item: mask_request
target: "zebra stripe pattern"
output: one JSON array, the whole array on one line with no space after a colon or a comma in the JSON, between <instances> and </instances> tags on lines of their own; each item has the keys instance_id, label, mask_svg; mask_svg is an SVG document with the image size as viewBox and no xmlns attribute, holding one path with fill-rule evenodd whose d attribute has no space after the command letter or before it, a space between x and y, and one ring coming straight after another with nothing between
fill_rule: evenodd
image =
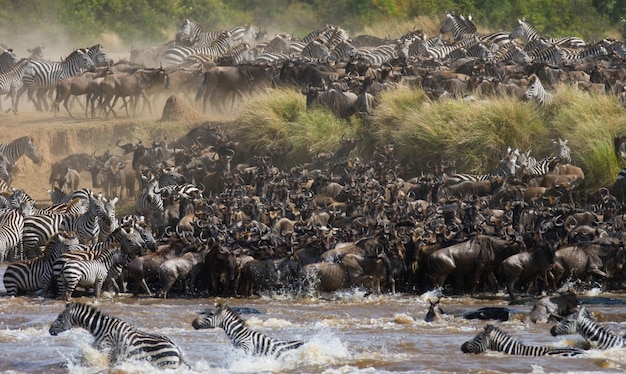
<instances>
[{"instance_id":1,"label":"zebra stripe pattern","mask_svg":"<svg viewBox=\"0 0 626 374\"><path fill-rule=\"evenodd\" d=\"M16 209L11 209L9 210L0 211L0 262L4 262L7 257L10 259L21 259L23 252L22 240L24 225L24 218L21 212ZM18 253L9 253L14 250Z\"/></svg>"},{"instance_id":2,"label":"zebra stripe pattern","mask_svg":"<svg viewBox=\"0 0 626 374\"><path fill-rule=\"evenodd\" d=\"M451 31L455 40L459 40L467 36L472 35L476 36L482 42L490 46L495 51L511 44L510 34L506 32L498 32L486 34L478 33L476 27L471 20L471 15L467 18L460 15L447 14L445 22L440 29L440 33L444 34Z\"/></svg>"},{"instance_id":3,"label":"zebra stripe pattern","mask_svg":"<svg viewBox=\"0 0 626 374\"><path fill-rule=\"evenodd\" d=\"M14 140L8 144L0 143L0 152L5 158L7 162L10 166L14 166L18 160L24 155L30 159L36 164L41 164L41 159L36 146L31 136L24 136Z\"/></svg>"},{"instance_id":4,"label":"zebra stripe pattern","mask_svg":"<svg viewBox=\"0 0 626 374\"><path fill-rule=\"evenodd\" d=\"M55 234L48 242L42 255L36 258L12 263L7 266L3 279L8 296L17 296L19 292L33 292L41 290L45 291L49 289L50 283L52 279L52 267L54 260L62 254L74 249L78 244L78 239L71 233L61 232Z\"/></svg>"},{"instance_id":5,"label":"zebra stripe pattern","mask_svg":"<svg viewBox=\"0 0 626 374\"><path fill-rule=\"evenodd\" d=\"M100 232L102 231L101 220L105 221L109 219L102 201L90 195L89 202L89 208L87 212L79 216L66 216L62 226L65 231L72 231L76 233L81 243L86 244L90 243L95 245L99 240Z\"/></svg>"},{"instance_id":6,"label":"zebra stripe pattern","mask_svg":"<svg viewBox=\"0 0 626 374\"><path fill-rule=\"evenodd\" d=\"M584 351L574 348L565 347L563 348L556 347L536 346L526 345L512 337L503 331L493 325L490 324L485 327L483 331L476 335L473 339L469 340L462 344L461 349L464 353L479 353L488 350L496 351L513 355L530 356L546 356L544 355L570 357L580 355L584 355Z\"/></svg>"},{"instance_id":7,"label":"zebra stripe pattern","mask_svg":"<svg viewBox=\"0 0 626 374\"><path fill-rule=\"evenodd\" d=\"M526 21L518 19L518 26L511 32L510 37L511 39L522 38L527 43L531 42L538 39L547 39L548 42L562 46L576 48L581 48L586 46L585 41L577 37L548 38L542 35L533 25Z\"/></svg>"},{"instance_id":8,"label":"zebra stripe pattern","mask_svg":"<svg viewBox=\"0 0 626 374\"><path fill-rule=\"evenodd\" d=\"M236 312L226 305L221 304L217 304L214 310L202 313L205 314L197 318L192 322L192 326L197 329L222 328L225 332L235 347L242 349L248 354L268 356L278 358L287 351L295 349L303 345L304 341L284 341L271 338L259 332L249 329L246 324Z\"/></svg>"},{"instance_id":9,"label":"zebra stripe pattern","mask_svg":"<svg viewBox=\"0 0 626 374\"><path fill-rule=\"evenodd\" d=\"M588 341L595 344L598 349L622 348L626 347L626 339L615 334L605 325L600 325L590 317L589 313L585 307L580 307L578 311L561 320L557 325L552 327L550 331L553 336L561 335L574 334L578 333Z\"/></svg>"},{"instance_id":10,"label":"zebra stripe pattern","mask_svg":"<svg viewBox=\"0 0 626 374\"><path fill-rule=\"evenodd\" d=\"M536 103L543 106L548 105L552 102L553 95L547 91L545 89L537 75L533 74L529 77L529 83L525 92L525 97L529 100L533 99Z\"/></svg>"},{"instance_id":11,"label":"zebra stripe pattern","mask_svg":"<svg viewBox=\"0 0 626 374\"><path fill-rule=\"evenodd\" d=\"M96 298L100 298L102 286L109 275L110 270L116 265L126 264L127 258L117 245L111 245L103 250L92 260L70 260L65 263L60 273L62 288L59 289L59 293L66 301L71 299L72 294L78 286L86 288L94 287L94 293Z\"/></svg>"},{"instance_id":12,"label":"zebra stripe pattern","mask_svg":"<svg viewBox=\"0 0 626 374\"><path fill-rule=\"evenodd\" d=\"M7 71L1 74L0 75L0 95L10 95L12 104L11 109L15 115L17 112L17 96L19 91L22 86L22 79L24 71L30 64L30 59L25 58L17 62Z\"/></svg>"},{"instance_id":13,"label":"zebra stripe pattern","mask_svg":"<svg viewBox=\"0 0 626 374\"><path fill-rule=\"evenodd\" d=\"M88 50L84 49L76 49L60 63L40 60L31 60L31 63L22 76L24 85L21 91L28 90L29 97L35 104L38 110L42 110L42 104L48 110L47 102L44 96L45 92L56 88L58 82L62 79L78 75L83 72L95 68L95 64L88 55ZM32 96L37 91L37 100Z\"/></svg>"},{"instance_id":14,"label":"zebra stripe pattern","mask_svg":"<svg viewBox=\"0 0 626 374\"><path fill-rule=\"evenodd\" d=\"M554 144L556 154L561 163L566 164L572 164L571 151L568 145L567 146L568 140L559 138L556 140L552 140L553 146Z\"/></svg>"},{"instance_id":15,"label":"zebra stripe pattern","mask_svg":"<svg viewBox=\"0 0 626 374\"><path fill-rule=\"evenodd\" d=\"M68 303L52 324L49 330L50 334L54 336L75 327L84 328L95 338L93 345L99 350L109 350L109 361L113 365L129 360L138 360L147 361L160 368L178 368L183 362L183 356L181 350L168 337L144 332L125 322L115 317L109 316L92 306L80 303Z\"/></svg>"}]
</instances>

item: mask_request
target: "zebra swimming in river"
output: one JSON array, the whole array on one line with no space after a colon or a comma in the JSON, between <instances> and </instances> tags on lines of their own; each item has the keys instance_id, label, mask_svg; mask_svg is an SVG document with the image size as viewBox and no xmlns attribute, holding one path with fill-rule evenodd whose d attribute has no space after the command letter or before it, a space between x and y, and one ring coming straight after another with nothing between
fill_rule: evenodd
<instances>
[{"instance_id":1,"label":"zebra swimming in river","mask_svg":"<svg viewBox=\"0 0 626 374\"><path fill-rule=\"evenodd\" d=\"M271 338L260 332L254 331L248 328L245 321L234 311L228 305L217 304L214 310L210 310L202 313L203 315L198 317L192 322L192 326L196 329L222 328L233 343L234 347L243 349L247 353L262 356L268 356L278 358L287 351L298 348L305 343L299 340L289 341L285 341Z\"/></svg>"},{"instance_id":2,"label":"zebra swimming in river","mask_svg":"<svg viewBox=\"0 0 626 374\"><path fill-rule=\"evenodd\" d=\"M125 322L115 317L110 316L90 305L79 303L68 303L65 308L58 316L49 329L49 333L55 336L74 327L80 327L90 332L95 339L93 345L96 349L107 351L110 364L114 365L126 360L140 360L147 361L160 368L178 368L183 362L182 351L168 337L144 332Z\"/></svg>"},{"instance_id":3,"label":"zebra swimming in river","mask_svg":"<svg viewBox=\"0 0 626 374\"><path fill-rule=\"evenodd\" d=\"M588 341L592 343L600 349L607 349L617 347L621 348L626 347L626 339L612 332L607 326L601 325L594 321L590 316L585 307L580 307L578 311L564 318L556 325L551 328L551 334L554 336L578 333Z\"/></svg>"},{"instance_id":4,"label":"zebra swimming in river","mask_svg":"<svg viewBox=\"0 0 626 374\"><path fill-rule=\"evenodd\" d=\"M464 353L478 353L490 350L501 352L513 355L530 356L559 356L570 357L584 354L583 350L567 347L557 347L537 346L527 345L515 339L492 324L488 324L484 330L471 339L462 344L461 349Z\"/></svg>"}]
</instances>

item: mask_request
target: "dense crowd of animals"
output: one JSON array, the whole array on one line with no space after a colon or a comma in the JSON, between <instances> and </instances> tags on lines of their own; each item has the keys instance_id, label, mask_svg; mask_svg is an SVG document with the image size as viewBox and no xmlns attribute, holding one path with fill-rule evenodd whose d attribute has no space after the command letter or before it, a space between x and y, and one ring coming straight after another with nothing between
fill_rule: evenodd
<instances>
[{"instance_id":1,"label":"dense crowd of animals","mask_svg":"<svg viewBox=\"0 0 626 374\"><path fill-rule=\"evenodd\" d=\"M592 94L614 94L626 106L624 63L626 52L623 40L605 38L591 44L575 36L554 38L544 35L526 20L516 20L512 30L480 34L470 17L447 13L440 28L440 35L428 36L418 29L393 38L378 38L368 34L353 36L337 25L327 25L300 38L283 33L269 34L254 24L207 32L193 19L185 18L174 39L160 45L143 49L131 49L129 58L115 62L106 54L100 44L71 51L60 63L41 59L41 47L28 57L20 58L8 47L3 47L0 56L0 94L11 96L11 109L16 114L19 99L25 92L38 110L58 110L61 102L71 117L69 102L71 97L86 96L85 114L91 117L117 115L115 107L121 97L127 115L136 111L140 100L150 109L154 96L176 93L189 103L204 111L231 112L238 102L252 93L274 87L296 87L306 96L307 109L317 105L326 107L339 117L349 120L351 116L372 114L380 92L402 85L421 88L432 98L472 98L499 95L533 99L542 104L550 103L554 89L559 82L569 83ZM56 90L55 102L49 107L46 93L51 98Z\"/></svg>"},{"instance_id":2,"label":"dense crowd of animals","mask_svg":"<svg viewBox=\"0 0 626 374\"><path fill-rule=\"evenodd\" d=\"M9 259L3 280L8 295L37 294L70 300L80 290L100 296L103 289L169 297L182 296L246 296L287 291L300 295L362 286L372 293L394 292L421 293L440 286L448 294L496 293L505 289L513 300L521 293L553 293L564 285L588 287L600 284L606 290L623 288L625 255L623 179L585 199L580 197L585 172L573 164L566 139L554 139L555 152L539 160L517 149L505 149L500 164L483 176L458 173L452 160L415 171L395 158L393 144L379 146L367 160L353 154L359 140L345 137L336 152L316 155L307 165L286 165L286 148L242 160L235 140L219 127L201 126L168 144L162 137L149 144L116 142L118 149L100 155L74 154L52 165L50 177L52 206L38 207L27 191L10 188L12 167L23 154L37 164L41 160L30 136L0 146L0 260ZM400 83L420 87L433 97L497 93L533 98L543 105L551 102L550 88L560 81L575 82L579 88L616 94L623 98L624 42L606 39L590 45L575 37L553 39L543 36L522 19L513 32L478 34L470 19L448 13L440 32L453 34L453 43L415 31L391 41L362 36L352 38L342 28L330 25L298 40L281 33L270 38L251 26L207 33L191 19L185 19L173 42L147 50L132 50L131 61L113 63L98 45L74 51L58 64L32 58L21 62L7 49L0 58L15 69L1 72L0 86L12 95L14 113L20 93L27 92L38 108L47 108L46 93L56 87L56 107L73 95L87 95L85 114L115 115L116 100L122 98L126 112L135 111L141 98L147 107L157 86L168 87L203 107L225 112L252 90L283 84L298 86L306 96L307 106L325 105L341 118L370 113L378 93ZM113 347L112 361L135 355L168 367L181 364L181 352L169 339L145 333L85 305L70 303L50 329L53 336L74 326L93 329L95 316L104 329L91 330L99 347ZM244 323L229 307L222 306L193 322L193 328L222 327L235 345L249 352L280 355L285 350L299 347L303 342L280 342L241 327ZM523 355L579 355L580 349L526 346L493 325L462 346L463 353L491 349ZM578 309L577 315L563 319L554 334L577 332L604 347L624 344ZM565 315L555 300L544 300L528 318L533 322L549 314ZM156 358L133 349L143 343L159 346L163 354ZM120 218L114 213L117 201L135 205L132 213ZM79 188L82 171L89 171L93 188ZM615 136L616 156L624 154L624 137ZM433 303L430 320L441 318L441 310Z\"/></svg>"}]
</instances>

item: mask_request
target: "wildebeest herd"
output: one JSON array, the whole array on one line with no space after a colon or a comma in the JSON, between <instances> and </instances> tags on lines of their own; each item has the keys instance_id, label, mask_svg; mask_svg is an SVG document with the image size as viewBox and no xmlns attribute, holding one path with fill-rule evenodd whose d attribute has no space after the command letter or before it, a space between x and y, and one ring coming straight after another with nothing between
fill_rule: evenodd
<instances>
[{"instance_id":1,"label":"wildebeest herd","mask_svg":"<svg viewBox=\"0 0 626 374\"><path fill-rule=\"evenodd\" d=\"M585 171L573 164L566 139L554 139L555 152L538 160L517 148L504 149L500 163L486 175L457 173L454 161L433 163L425 170L413 170L394 157L394 144L379 145L368 159L355 155L358 139L344 137L336 152L315 155L308 164L288 165L286 147L238 161L238 142L219 126L200 126L170 143L161 136L150 144L116 141L117 148L101 155L73 154L51 166L51 206L37 206L26 190L11 189L11 167L22 154L39 163L36 147L28 136L0 147L0 207L0 259L9 258L3 281L8 295L33 294L68 299L81 290L99 297L102 289L168 297L245 296L283 292L301 296L361 286L371 293L421 293L440 287L447 294L496 293L505 289L513 300L521 293L553 293L563 287L622 289L626 262L622 178L588 199L580 199ZM575 82L580 89L613 93L623 98L623 63L626 53L623 41L605 39L590 46L578 38L548 39L522 20L513 32L478 34L470 19L448 13L440 31L453 33L453 43L415 31L392 40L362 36L351 38L345 30L331 24L298 40L279 33L270 38L251 26L206 33L192 19L185 19L174 41L152 49L131 51L131 61L112 62L99 46L77 50L57 65L29 60L19 71L5 72L0 79L8 81L16 112L18 93L26 90L40 108L46 106L45 92L56 87L56 104L63 102L67 111L69 96L86 94L85 114L112 114L120 97L128 114L141 100L149 107L151 88L166 87L204 108L227 112L251 91L279 85L296 85L306 96L307 105L325 105L341 118L372 113L379 92L400 85L419 87L435 98L497 93L536 99L541 105L551 102L548 90L560 81ZM507 341L495 328L488 327L478 340ZM571 350L520 349L528 354L578 354ZM119 200L134 207L132 213L118 218L114 209ZM622 162L626 137L615 136L615 154ZM89 171L93 189L80 188L80 172ZM487 343L463 344L464 352L483 350ZM52 334L82 323L69 318Z\"/></svg>"}]
</instances>

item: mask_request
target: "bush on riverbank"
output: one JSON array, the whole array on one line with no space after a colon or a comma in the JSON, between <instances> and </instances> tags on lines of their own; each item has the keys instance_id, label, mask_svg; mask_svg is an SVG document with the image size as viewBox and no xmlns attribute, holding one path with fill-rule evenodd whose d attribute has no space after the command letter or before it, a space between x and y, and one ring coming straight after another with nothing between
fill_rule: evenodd
<instances>
[{"instance_id":1,"label":"bush on riverbank","mask_svg":"<svg viewBox=\"0 0 626 374\"><path fill-rule=\"evenodd\" d=\"M497 96L475 101L457 100L430 101L422 90L403 87L381 94L373 116L362 122L354 116L351 124L333 117L327 110L306 111L302 94L293 90L273 90L249 102L238 119L236 134L244 148L257 152L281 145L294 145L289 162L295 164L300 163L320 151L333 151L338 148L342 136L354 136L362 140L359 156L368 159L372 145L394 142L396 159L412 163L425 170L426 164L444 161L456 161L458 172L488 173L500 160L508 146L525 151L532 148L531 155L539 159L553 154L552 139L560 138L568 140L575 164L583 168L587 176L586 188L595 189L614 180L621 167L613 152L613 136L626 131L626 113L613 95L592 95L567 85L558 85L553 102L542 108L533 103L509 97Z\"/></svg>"}]
</instances>

